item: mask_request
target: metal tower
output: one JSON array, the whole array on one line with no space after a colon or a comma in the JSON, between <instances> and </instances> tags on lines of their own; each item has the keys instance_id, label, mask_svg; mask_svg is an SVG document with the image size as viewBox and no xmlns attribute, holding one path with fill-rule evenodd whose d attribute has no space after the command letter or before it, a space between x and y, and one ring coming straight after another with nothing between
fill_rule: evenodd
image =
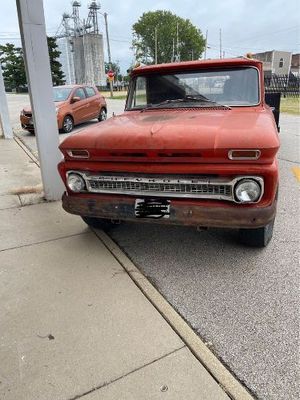
<instances>
[{"instance_id":1,"label":"metal tower","mask_svg":"<svg viewBox=\"0 0 300 400\"><path fill-rule=\"evenodd\" d=\"M87 19L86 26L85 24L86 29L92 29L89 33L99 34L98 14L98 12L101 8L100 3L95 1L92 1L88 7L89 11L89 13Z\"/></svg>"},{"instance_id":2,"label":"metal tower","mask_svg":"<svg viewBox=\"0 0 300 400\"><path fill-rule=\"evenodd\" d=\"M83 24L80 18L79 13L79 8L81 7L81 3L78 1L73 1L72 4L72 8L73 10L72 15L74 30L74 36L80 36L83 32Z\"/></svg>"},{"instance_id":3,"label":"metal tower","mask_svg":"<svg viewBox=\"0 0 300 400\"><path fill-rule=\"evenodd\" d=\"M59 58L66 78L66 82L70 84L77 83L95 84L102 86L106 86L106 78L104 61L103 40L103 36L100 32L99 27L98 15L101 7L98 1L90 1L88 7L88 15L86 20L80 18L80 12L81 2L76 0L71 2L72 8L72 14L64 13L60 24L56 34L57 42L61 53Z\"/></svg>"}]
</instances>

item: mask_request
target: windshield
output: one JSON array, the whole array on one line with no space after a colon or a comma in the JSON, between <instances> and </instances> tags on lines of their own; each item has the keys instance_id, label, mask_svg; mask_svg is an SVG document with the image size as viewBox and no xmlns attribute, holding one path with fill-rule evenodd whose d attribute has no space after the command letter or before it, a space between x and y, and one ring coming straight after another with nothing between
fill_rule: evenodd
<instances>
[{"instance_id":1,"label":"windshield","mask_svg":"<svg viewBox=\"0 0 300 400\"><path fill-rule=\"evenodd\" d=\"M142 109L154 107L161 108L191 107L191 102L193 107L205 107L213 105L244 106L257 105L259 102L259 90L258 69L251 67L245 67L241 68L201 70L188 72L168 74L148 74L144 76L140 75L135 78L129 94L127 105L127 109Z\"/></svg>"},{"instance_id":2,"label":"windshield","mask_svg":"<svg viewBox=\"0 0 300 400\"><path fill-rule=\"evenodd\" d=\"M53 89L53 94L54 102L66 101L70 94L72 90L71 88L67 88L55 87Z\"/></svg>"}]
</instances>

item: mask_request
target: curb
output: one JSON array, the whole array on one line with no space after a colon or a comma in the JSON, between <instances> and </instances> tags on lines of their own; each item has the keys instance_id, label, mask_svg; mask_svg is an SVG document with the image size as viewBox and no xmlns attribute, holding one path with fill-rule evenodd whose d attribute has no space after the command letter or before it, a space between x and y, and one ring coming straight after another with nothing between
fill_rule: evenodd
<instances>
[{"instance_id":1,"label":"curb","mask_svg":"<svg viewBox=\"0 0 300 400\"><path fill-rule=\"evenodd\" d=\"M147 298L154 306L179 336L195 356L214 378L219 384L230 398L234 400L253 400L255 399L227 369L211 351L200 338L158 291L138 269L113 240L104 232L100 230L93 230L97 236L126 271L131 278Z\"/></svg>"},{"instance_id":2,"label":"curb","mask_svg":"<svg viewBox=\"0 0 300 400\"><path fill-rule=\"evenodd\" d=\"M40 166L38 158L34 155L32 151L25 143L18 134L14 131L14 139L15 141L22 149L35 164L40 168Z\"/></svg>"}]
</instances>

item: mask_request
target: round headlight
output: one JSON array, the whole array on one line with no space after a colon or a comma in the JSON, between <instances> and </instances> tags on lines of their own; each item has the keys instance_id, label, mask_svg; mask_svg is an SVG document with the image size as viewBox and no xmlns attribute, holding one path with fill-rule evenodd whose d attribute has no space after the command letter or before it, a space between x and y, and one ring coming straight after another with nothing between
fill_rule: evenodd
<instances>
[{"instance_id":1,"label":"round headlight","mask_svg":"<svg viewBox=\"0 0 300 400\"><path fill-rule=\"evenodd\" d=\"M236 184L235 189L235 193L236 197L239 202L244 203L254 202L258 200L261 194L261 187L257 181L250 179L243 179Z\"/></svg>"},{"instance_id":2,"label":"round headlight","mask_svg":"<svg viewBox=\"0 0 300 400\"><path fill-rule=\"evenodd\" d=\"M84 190L85 188L85 183L84 179L78 174L72 173L68 175L67 180L68 187L69 187L71 191L76 192L80 192Z\"/></svg>"}]
</instances>

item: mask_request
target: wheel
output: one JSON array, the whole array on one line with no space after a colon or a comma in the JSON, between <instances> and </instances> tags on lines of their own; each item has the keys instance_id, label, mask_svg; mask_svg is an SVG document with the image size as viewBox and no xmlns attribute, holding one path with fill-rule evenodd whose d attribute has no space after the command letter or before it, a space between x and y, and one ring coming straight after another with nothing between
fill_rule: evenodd
<instances>
[{"instance_id":1,"label":"wheel","mask_svg":"<svg viewBox=\"0 0 300 400\"><path fill-rule=\"evenodd\" d=\"M107 119L107 112L105 108L101 108L101 109L99 113L98 120L99 122L103 121Z\"/></svg>"},{"instance_id":2,"label":"wheel","mask_svg":"<svg viewBox=\"0 0 300 400\"><path fill-rule=\"evenodd\" d=\"M271 239L273 235L274 220L273 219L270 223L263 227L254 229L240 229L239 234L239 238L240 242L246 245L256 247L263 247L267 246Z\"/></svg>"},{"instance_id":3,"label":"wheel","mask_svg":"<svg viewBox=\"0 0 300 400\"><path fill-rule=\"evenodd\" d=\"M74 126L74 122L72 117L68 115L64 117L63 123L61 131L65 133L69 133L73 130Z\"/></svg>"},{"instance_id":4,"label":"wheel","mask_svg":"<svg viewBox=\"0 0 300 400\"><path fill-rule=\"evenodd\" d=\"M87 217L83 216L81 217L85 223L91 227L98 229L101 229L105 231L109 229L113 225L111 221L107 219L91 217Z\"/></svg>"}]
</instances>

